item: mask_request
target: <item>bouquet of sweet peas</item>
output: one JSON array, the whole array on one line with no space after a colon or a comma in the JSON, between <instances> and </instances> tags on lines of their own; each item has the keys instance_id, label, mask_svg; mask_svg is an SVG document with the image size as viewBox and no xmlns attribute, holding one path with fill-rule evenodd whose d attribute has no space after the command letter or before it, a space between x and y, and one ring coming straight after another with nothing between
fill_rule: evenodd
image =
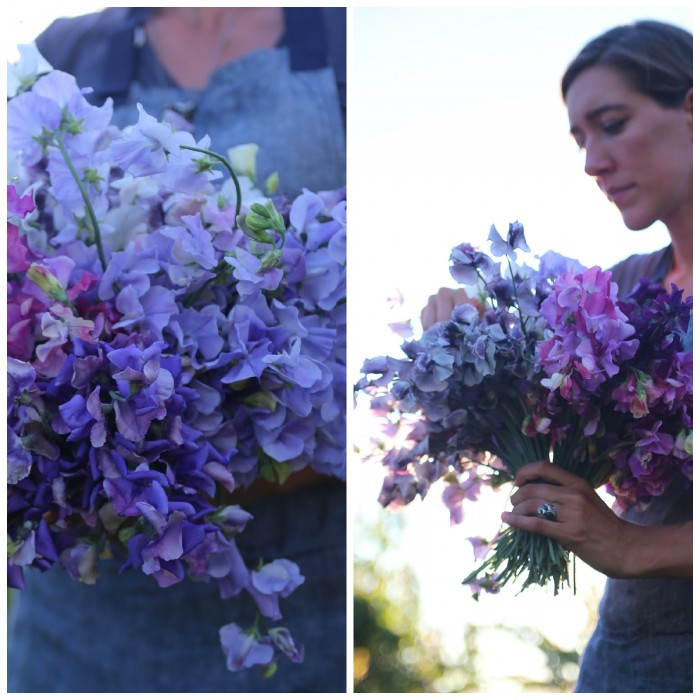
<instances>
[{"instance_id":1,"label":"bouquet of sweet peas","mask_svg":"<svg viewBox=\"0 0 700 700\"><path fill-rule=\"evenodd\" d=\"M165 588L187 577L217 583L222 599L248 592L259 614L253 627L244 629L235 621L221 627L221 641L230 671L261 664L270 673L281 656L301 663L304 645L278 624L262 627L263 620L281 621L280 602L305 581L296 563L286 559L247 564L235 541L253 517L236 503L237 491L259 479L280 483L304 467L345 479L345 262L346 210L344 189L317 193L306 191L291 202L286 196L265 196L249 178L238 176L227 159L209 150L209 138L199 141L148 115L139 105L139 122L121 131L111 124L111 100L99 107L89 104L72 75L51 70L41 76L31 75L8 103L8 515L8 582L22 588L25 569L60 566L85 584L97 581L101 556L121 557L122 569L140 570ZM223 179L213 166L224 164L231 177Z\"/></svg>"},{"instance_id":2,"label":"bouquet of sweet peas","mask_svg":"<svg viewBox=\"0 0 700 700\"><path fill-rule=\"evenodd\" d=\"M689 483L692 476L692 354L682 348L692 306L675 287L670 293L644 279L625 300L620 300L610 272L584 267L551 251L541 257L538 270L517 263L516 248L530 253L521 223L511 224L505 241L493 226L489 235L493 257L505 257L505 267L467 243L452 249L451 275L469 288L475 301L455 308L450 319L428 329L420 339L406 341L402 347L406 358L378 357L366 361L356 388L371 395L371 409L386 421L386 435L401 435L400 444L382 443L378 450L387 472L379 499L383 505L405 505L439 481L445 484L443 499L450 510L452 523L461 521L464 499L475 500L484 484L495 486L510 482L523 464L547 459L588 481L595 489L606 484L618 508L643 507L677 478ZM485 561L465 579L475 592L499 590L507 581L525 574L524 586L553 584L555 594L568 580L569 553L554 540L507 526L485 548Z\"/></svg>"}]
</instances>

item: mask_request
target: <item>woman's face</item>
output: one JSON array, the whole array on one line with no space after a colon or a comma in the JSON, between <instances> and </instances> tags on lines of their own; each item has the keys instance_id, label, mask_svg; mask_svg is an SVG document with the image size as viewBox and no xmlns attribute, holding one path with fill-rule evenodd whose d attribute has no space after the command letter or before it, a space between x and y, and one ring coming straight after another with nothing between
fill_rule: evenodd
<instances>
[{"instance_id":1,"label":"woman's face","mask_svg":"<svg viewBox=\"0 0 700 700\"><path fill-rule=\"evenodd\" d=\"M585 172L595 178L600 188L619 209L627 228L640 231L658 220L670 226L680 217L692 212L692 91L687 95L686 104L679 108L664 108L651 98L631 88L619 72L610 68L595 66L585 70L571 83L566 99L572 135L585 153Z\"/></svg>"}]
</instances>

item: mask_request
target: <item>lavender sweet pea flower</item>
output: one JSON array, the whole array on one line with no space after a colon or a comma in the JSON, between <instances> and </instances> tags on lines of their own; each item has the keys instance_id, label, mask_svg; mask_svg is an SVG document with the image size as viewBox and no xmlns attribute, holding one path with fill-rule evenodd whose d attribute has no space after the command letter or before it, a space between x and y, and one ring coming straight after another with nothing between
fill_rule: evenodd
<instances>
[{"instance_id":1,"label":"lavender sweet pea flower","mask_svg":"<svg viewBox=\"0 0 700 700\"><path fill-rule=\"evenodd\" d=\"M8 121L7 134L7 145L9 150L19 153L23 164L29 166L36 165L43 157L42 137L45 132L56 132L61 124L61 108L54 100L43 97L32 91L22 93L7 103L7 117Z\"/></svg>"},{"instance_id":2,"label":"lavender sweet pea flower","mask_svg":"<svg viewBox=\"0 0 700 700\"><path fill-rule=\"evenodd\" d=\"M77 394L67 402L59 406L59 413L70 433L67 439L71 441L81 440L85 438L89 432L93 419L91 414L87 409L85 397Z\"/></svg>"},{"instance_id":3,"label":"lavender sweet pea flower","mask_svg":"<svg viewBox=\"0 0 700 700\"><path fill-rule=\"evenodd\" d=\"M461 523L463 519L463 510L462 505L465 498L472 501L476 501L483 482L474 474L469 473L465 481L458 481L448 484L443 493L443 501L448 508L450 513L450 523L453 525Z\"/></svg>"},{"instance_id":4,"label":"lavender sweet pea flower","mask_svg":"<svg viewBox=\"0 0 700 700\"><path fill-rule=\"evenodd\" d=\"M34 94L53 100L72 118L73 122L79 124L79 134L92 134L95 141L100 138L112 119L112 99L108 98L102 106L95 106L88 102L84 95L92 92L92 88L79 88L74 76L59 70L55 70L38 79L32 90ZM67 140L70 146L70 140L73 134L67 134Z\"/></svg>"},{"instance_id":5,"label":"lavender sweet pea flower","mask_svg":"<svg viewBox=\"0 0 700 700\"><path fill-rule=\"evenodd\" d=\"M87 191L94 209L100 215L107 211L108 205L106 198L111 164L103 156L98 158L93 151L93 138L88 134L73 137L69 154L72 166L81 178L83 185ZM62 153L55 147L49 147L47 168L51 181L51 192L67 218L85 216L85 205L81 191Z\"/></svg>"},{"instance_id":6,"label":"lavender sweet pea flower","mask_svg":"<svg viewBox=\"0 0 700 700\"><path fill-rule=\"evenodd\" d=\"M491 242L491 250L492 254L498 257L505 255L512 260L516 259L515 249L519 249L525 252L531 252L525 240L523 226L518 222L514 222L509 225L509 229L507 237L507 241L502 238L495 227L492 224L488 238Z\"/></svg>"},{"instance_id":7,"label":"lavender sweet pea flower","mask_svg":"<svg viewBox=\"0 0 700 700\"><path fill-rule=\"evenodd\" d=\"M299 573L299 568L295 563L285 559L278 559L264 566L260 570L251 572L249 584L245 587L255 600L261 613L265 616L274 620L282 619L279 607L279 599L288 597L306 579Z\"/></svg>"},{"instance_id":8,"label":"lavender sweet pea flower","mask_svg":"<svg viewBox=\"0 0 700 700\"><path fill-rule=\"evenodd\" d=\"M231 539L227 547L212 554L209 559L207 572L214 578L218 579L220 596L224 599L235 597L250 584L250 573L236 545L235 540Z\"/></svg>"},{"instance_id":9,"label":"lavender sweet pea flower","mask_svg":"<svg viewBox=\"0 0 700 700\"><path fill-rule=\"evenodd\" d=\"M31 363L16 359L10 356L7 359L7 388L8 412L12 405L23 393L31 388L35 381L36 377L36 372Z\"/></svg>"},{"instance_id":10,"label":"lavender sweet pea flower","mask_svg":"<svg viewBox=\"0 0 700 700\"><path fill-rule=\"evenodd\" d=\"M301 286L300 295L305 302L319 307L326 311L334 308L345 295L345 279L343 267L336 262L328 249L323 248L309 253L305 256L306 267L306 275Z\"/></svg>"},{"instance_id":11,"label":"lavender sweet pea flower","mask_svg":"<svg viewBox=\"0 0 700 700\"><path fill-rule=\"evenodd\" d=\"M16 432L8 424L7 429L7 484L14 485L30 475L34 459L32 453L25 448Z\"/></svg>"},{"instance_id":12,"label":"lavender sweet pea flower","mask_svg":"<svg viewBox=\"0 0 700 700\"><path fill-rule=\"evenodd\" d=\"M451 253L450 260L452 264L450 268L450 273L457 282L468 286L478 284L480 277L487 282L492 279L495 265L493 261L486 255L468 244L462 244L453 248Z\"/></svg>"},{"instance_id":13,"label":"lavender sweet pea flower","mask_svg":"<svg viewBox=\"0 0 700 700\"><path fill-rule=\"evenodd\" d=\"M123 130L122 137L113 141L110 147L112 159L125 171L135 176L144 176L164 172L168 165L168 153L180 153L180 143L185 143L182 132L175 132L169 124L161 123L145 111L140 102L137 106L139 116L138 123Z\"/></svg>"},{"instance_id":14,"label":"lavender sweet pea flower","mask_svg":"<svg viewBox=\"0 0 700 700\"><path fill-rule=\"evenodd\" d=\"M61 564L73 578L87 584L92 584L96 583L99 573L97 565L98 557L97 545L85 543L79 543L62 551L59 557Z\"/></svg>"},{"instance_id":15,"label":"lavender sweet pea flower","mask_svg":"<svg viewBox=\"0 0 700 700\"><path fill-rule=\"evenodd\" d=\"M319 195L305 188L302 194L297 197L292 204L290 212L290 225L300 233L305 232L307 227L316 221L317 217L325 208L325 204Z\"/></svg>"},{"instance_id":16,"label":"lavender sweet pea flower","mask_svg":"<svg viewBox=\"0 0 700 700\"><path fill-rule=\"evenodd\" d=\"M272 663L275 653L271 641L260 642L251 634L247 634L235 623L230 623L220 628L219 633L222 647L226 656L227 668L231 671L238 671L258 665L266 665Z\"/></svg>"},{"instance_id":17,"label":"lavender sweet pea flower","mask_svg":"<svg viewBox=\"0 0 700 700\"><path fill-rule=\"evenodd\" d=\"M303 644L296 642L287 628L270 628L268 634L269 638L273 644L274 648L289 658L293 663L302 663L304 659L304 648Z\"/></svg>"},{"instance_id":18,"label":"lavender sweet pea flower","mask_svg":"<svg viewBox=\"0 0 700 700\"><path fill-rule=\"evenodd\" d=\"M272 343L267 326L252 308L238 303L233 309L230 315L230 329L228 337L228 342L233 354L231 361L232 367L221 380L224 384L254 377L260 377L267 366L264 358L269 354L272 347Z\"/></svg>"},{"instance_id":19,"label":"lavender sweet pea flower","mask_svg":"<svg viewBox=\"0 0 700 700\"><path fill-rule=\"evenodd\" d=\"M233 275L238 281L237 287L241 296L248 296L261 289L274 290L278 288L284 273L282 269L276 267L260 272L260 260L253 254L242 248L237 248L234 254L224 258L233 268Z\"/></svg>"},{"instance_id":20,"label":"lavender sweet pea flower","mask_svg":"<svg viewBox=\"0 0 700 700\"><path fill-rule=\"evenodd\" d=\"M409 472L391 471L385 478L383 482L378 500L382 507L387 507L391 505L400 506L406 505L414 500L416 496L420 494L419 485L415 476ZM389 453L384 460L385 462L391 459L393 453Z\"/></svg>"},{"instance_id":21,"label":"lavender sweet pea flower","mask_svg":"<svg viewBox=\"0 0 700 700\"><path fill-rule=\"evenodd\" d=\"M36 81L39 76L53 70L52 66L48 62L41 54L38 49L35 42L25 44L20 44L16 47L19 53L19 61L13 64L8 63L7 76L7 97L12 98L32 86Z\"/></svg>"},{"instance_id":22,"label":"lavender sweet pea flower","mask_svg":"<svg viewBox=\"0 0 700 700\"><path fill-rule=\"evenodd\" d=\"M174 318L171 327L177 339L180 352L189 356L193 367L200 370L207 360L214 360L219 357L224 346L224 340L220 333L220 326L224 324L224 318L218 306L210 305L200 310L188 308Z\"/></svg>"},{"instance_id":23,"label":"lavender sweet pea flower","mask_svg":"<svg viewBox=\"0 0 700 700\"><path fill-rule=\"evenodd\" d=\"M175 292L162 286L152 286L140 298L135 288L130 285L120 291L116 300L116 308L122 314L122 318L119 322L114 324L114 328L129 328L136 325L142 325L152 330L157 338L162 338L163 329L167 326L170 320L179 310L175 298Z\"/></svg>"},{"instance_id":24,"label":"lavender sweet pea flower","mask_svg":"<svg viewBox=\"0 0 700 700\"><path fill-rule=\"evenodd\" d=\"M214 267L218 261L212 241L212 236L202 225L201 215L197 214L192 216L182 216L182 222L186 225L182 227L164 227L160 233L174 241L171 252L173 260L183 265L195 264L208 270Z\"/></svg>"},{"instance_id":25,"label":"lavender sweet pea flower","mask_svg":"<svg viewBox=\"0 0 700 700\"><path fill-rule=\"evenodd\" d=\"M263 361L273 368L283 380L307 389L314 387L324 377L320 364L306 357L301 354L301 341L297 338L292 344L290 351L264 356Z\"/></svg>"}]
</instances>

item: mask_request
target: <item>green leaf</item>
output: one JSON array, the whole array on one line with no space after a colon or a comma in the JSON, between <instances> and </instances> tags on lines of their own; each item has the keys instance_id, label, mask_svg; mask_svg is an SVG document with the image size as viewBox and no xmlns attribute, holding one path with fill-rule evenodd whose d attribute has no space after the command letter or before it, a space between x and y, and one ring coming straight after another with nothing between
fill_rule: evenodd
<instances>
[{"instance_id":1,"label":"green leaf","mask_svg":"<svg viewBox=\"0 0 700 700\"><path fill-rule=\"evenodd\" d=\"M292 468L290 462L278 462L261 451L259 454L260 470L260 475L266 480L280 485L284 484L292 473Z\"/></svg>"}]
</instances>

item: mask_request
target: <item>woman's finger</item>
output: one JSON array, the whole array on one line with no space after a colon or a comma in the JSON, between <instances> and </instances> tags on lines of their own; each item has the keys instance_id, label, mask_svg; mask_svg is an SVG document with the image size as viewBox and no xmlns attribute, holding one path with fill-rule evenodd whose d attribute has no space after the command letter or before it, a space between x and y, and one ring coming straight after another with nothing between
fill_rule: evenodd
<instances>
[{"instance_id":1,"label":"woman's finger","mask_svg":"<svg viewBox=\"0 0 700 700\"><path fill-rule=\"evenodd\" d=\"M517 471L514 482L515 486L519 487L529 482L539 479L548 483L560 486L571 486L579 483L581 479L567 471L549 462L543 461L538 461L523 466Z\"/></svg>"},{"instance_id":2,"label":"woman's finger","mask_svg":"<svg viewBox=\"0 0 700 700\"><path fill-rule=\"evenodd\" d=\"M508 525L530 532L550 537L556 540L560 540L562 536L561 523L536 516L529 515L513 511L506 511L501 514L502 521Z\"/></svg>"},{"instance_id":3,"label":"woman's finger","mask_svg":"<svg viewBox=\"0 0 700 700\"><path fill-rule=\"evenodd\" d=\"M510 498L511 503L514 507L526 501L535 501L541 503L550 501L560 503L565 499L565 493L562 487L548 484L533 484L529 483L524 485L514 492Z\"/></svg>"},{"instance_id":4,"label":"woman's finger","mask_svg":"<svg viewBox=\"0 0 700 700\"><path fill-rule=\"evenodd\" d=\"M512 511L517 514L532 517L544 517L539 514L539 509L544 506L546 508L551 507L551 515L548 519L552 521L563 522L562 518L566 510L565 505L554 500L532 499L526 499L513 506Z\"/></svg>"}]
</instances>

